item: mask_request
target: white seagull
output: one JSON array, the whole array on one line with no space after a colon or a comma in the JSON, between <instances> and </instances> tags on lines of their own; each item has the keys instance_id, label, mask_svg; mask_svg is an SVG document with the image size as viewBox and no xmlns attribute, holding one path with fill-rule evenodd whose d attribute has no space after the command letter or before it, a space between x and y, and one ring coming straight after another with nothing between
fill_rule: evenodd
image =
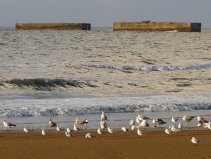
<instances>
[{"instance_id":1,"label":"white seagull","mask_svg":"<svg viewBox=\"0 0 211 159\"><path fill-rule=\"evenodd\" d=\"M178 125L178 129L181 130L182 128L182 126L180 122Z\"/></svg>"},{"instance_id":2,"label":"white seagull","mask_svg":"<svg viewBox=\"0 0 211 159\"><path fill-rule=\"evenodd\" d=\"M41 133L44 137L46 135L46 131L43 129L42 129Z\"/></svg>"},{"instance_id":3,"label":"white seagull","mask_svg":"<svg viewBox=\"0 0 211 159\"><path fill-rule=\"evenodd\" d=\"M140 124L139 123L139 127L149 127L149 123L145 120L142 120Z\"/></svg>"},{"instance_id":4,"label":"white seagull","mask_svg":"<svg viewBox=\"0 0 211 159\"><path fill-rule=\"evenodd\" d=\"M121 128L123 132L127 132L129 130L125 127L123 127Z\"/></svg>"},{"instance_id":5,"label":"white seagull","mask_svg":"<svg viewBox=\"0 0 211 159\"><path fill-rule=\"evenodd\" d=\"M66 128L66 132L68 133L72 133L71 132L70 128Z\"/></svg>"},{"instance_id":6,"label":"white seagull","mask_svg":"<svg viewBox=\"0 0 211 159\"><path fill-rule=\"evenodd\" d=\"M203 141L194 137L192 137L191 140L192 143L195 144L202 143Z\"/></svg>"},{"instance_id":7,"label":"white seagull","mask_svg":"<svg viewBox=\"0 0 211 159\"><path fill-rule=\"evenodd\" d=\"M171 120L174 124L175 123L178 121L178 118L172 117Z\"/></svg>"},{"instance_id":8,"label":"white seagull","mask_svg":"<svg viewBox=\"0 0 211 159\"><path fill-rule=\"evenodd\" d=\"M85 138L90 139L96 137L96 135L91 133L87 133L85 136Z\"/></svg>"},{"instance_id":9,"label":"white seagull","mask_svg":"<svg viewBox=\"0 0 211 159\"><path fill-rule=\"evenodd\" d=\"M170 135L171 133L170 129L166 128L165 131L166 134Z\"/></svg>"},{"instance_id":10,"label":"white seagull","mask_svg":"<svg viewBox=\"0 0 211 159\"><path fill-rule=\"evenodd\" d=\"M3 126L6 128L15 127L16 125L6 121L7 120L3 120Z\"/></svg>"},{"instance_id":11,"label":"white seagull","mask_svg":"<svg viewBox=\"0 0 211 159\"><path fill-rule=\"evenodd\" d=\"M56 128L57 131L61 131L65 129L59 127L58 125Z\"/></svg>"},{"instance_id":12,"label":"white seagull","mask_svg":"<svg viewBox=\"0 0 211 159\"><path fill-rule=\"evenodd\" d=\"M143 120L150 119L147 117L143 116L139 114L138 114L136 118L136 121L139 125Z\"/></svg>"},{"instance_id":13,"label":"white seagull","mask_svg":"<svg viewBox=\"0 0 211 159\"><path fill-rule=\"evenodd\" d=\"M135 125L132 125L131 128L132 131L134 131L136 127Z\"/></svg>"},{"instance_id":14,"label":"white seagull","mask_svg":"<svg viewBox=\"0 0 211 159\"><path fill-rule=\"evenodd\" d=\"M74 125L73 130L75 131L79 131L80 130L74 122Z\"/></svg>"},{"instance_id":15,"label":"white seagull","mask_svg":"<svg viewBox=\"0 0 211 159\"><path fill-rule=\"evenodd\" d=\"M139 128L137 131L137 133L139 136L143 136L143 130L142 132Z\"/></svg>"},{"instance_id":16,"label":"white seagull","mask_svg":"<svg viewBox=\"0 0 211 159\"><path fill-rule=\"evenodd\" d=\"M33 131L27 128L25 126L23 130L25 133L30 133L28 132Z\"/></svg>"},{"instance_id":17,"label":"white seagull","mask_svg":"<svg viewBox=\"0 0 211 159\"><path fill-rule=\"evenodd\" d=\"M67 137L71 137L71 136L70 132L65 132L65 136Z\"/></svg>"}]
</instances>

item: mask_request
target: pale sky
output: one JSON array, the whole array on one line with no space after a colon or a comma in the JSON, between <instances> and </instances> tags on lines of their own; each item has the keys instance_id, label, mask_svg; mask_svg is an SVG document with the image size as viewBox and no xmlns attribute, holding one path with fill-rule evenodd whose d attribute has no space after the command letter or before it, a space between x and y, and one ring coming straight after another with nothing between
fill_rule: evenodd
<instances>
[{"instance_id":1,"label":"pale sky","mask_svg":"<svg viewBox=\"0 0 211 159\"><path fill-rule=\"evenodd\" d=\"M32 0L0 0L0 26L15 26L16 22L72 22L84 22L91 23L93 27L103 26L107 27L111 27L114 21L143 21L147 20L156 21L180 21L197 22L201 22L203 28L211 28L211 0Z\"/></svg>"}]
</instances>

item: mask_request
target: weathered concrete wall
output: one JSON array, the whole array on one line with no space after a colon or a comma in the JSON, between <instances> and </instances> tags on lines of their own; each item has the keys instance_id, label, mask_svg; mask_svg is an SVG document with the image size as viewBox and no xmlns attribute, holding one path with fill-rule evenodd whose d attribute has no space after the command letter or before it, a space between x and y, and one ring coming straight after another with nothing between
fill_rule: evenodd
<instances>
[{"instance_id":1,"label":"weathered concrete wall","mask_svg":"<svg viewBox=\"0 0 211 159\"><path fill-rule=\"evenodd\" d=\"M181 32L189 32L193 31L197 32L201 32L201 23L197 23L183 22L156 22L144 21L142 22L114 22L113 25L113 30L116 31L125 30L129 30L152 31L176 31L174 30Z\"/></svg>"},{"instance_id":2,"label":"weathered concrete wall","mask_svg":"<svg viewBox=\"0 0 211 159\"><path fill-rule=\"evenodd\" d=\"M54 30L91 30L91 24L87 23L16 23L16 29L31 30L43 30L47 29Z\"/></svg>"}]
</instances>

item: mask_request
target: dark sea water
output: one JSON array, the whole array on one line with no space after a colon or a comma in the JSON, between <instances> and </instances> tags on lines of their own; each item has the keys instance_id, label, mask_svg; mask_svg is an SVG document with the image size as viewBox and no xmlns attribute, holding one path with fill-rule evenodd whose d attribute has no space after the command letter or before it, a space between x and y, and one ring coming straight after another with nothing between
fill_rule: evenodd
<instances>
[{"instance_id":1,"label":"dark sea water","mask_svg":"<svg viewBox=\"0 0 211 159\"><path fill-rule=\"evenodd\" d=\"M121 120L128 120L134 113L143 112L150 114L155 113L171 114L189 113L209 115L211 108L211 29L202 29L202 33L158 32L135 32L126 31L114 32L109 28L100 29L96 28L91 31L75 31L23 30L16 30L12 28L0 28L0 117L3 118L15 119L20 122L26 118L33 122L34 118L38 121L44 118L53 117L57 118L62 121L79 115L90 116L96 120L102 110L117 118L115 113L126 114Z\"/></svg>"}]
</instances>

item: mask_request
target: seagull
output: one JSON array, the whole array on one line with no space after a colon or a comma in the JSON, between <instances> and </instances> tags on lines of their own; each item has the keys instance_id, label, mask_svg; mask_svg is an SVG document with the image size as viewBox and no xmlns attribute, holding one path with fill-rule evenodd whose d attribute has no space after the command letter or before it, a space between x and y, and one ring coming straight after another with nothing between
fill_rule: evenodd
<instances>
[{"instance_id":1,"label":"seagull","mask_svg":"<svg viewBox=\"0 0 211 159\"><path fill-rule=\"evenodd\" d=\"M75 131L79 131L80 129L76 126L75 122L74 125L73 130Z\"/></svg>"},{"instance_id":2,"label":"seagull","mask_svg":"<svg viewBox=\"0 0 211 159\"><path fill-rule=\"evenodd\" d=\"M137 133L139 136L143 136L143 130L142 132L139 128L137 131Z\"/></svg>"},{"instance_id":3,"label":"seagull","mask_svg":"<svg viewBox=\"0 0 211 159\"><path fill-rule=\"evenodd\" d=\"M130 127L131 126L135 125L135 123L133 119L132 118L129 122Z\"/></svg>"},{"instance_id":4,"label":"seagull","mask_svg":"<svg viewBox=\"0 0 211 159\"><path fill-rule=\"evenodd\" d=\"M101 135L102 134L103 134L100 128L98 128L97 131L97 133Z\"/></svg>"},{"instance_id":5,"label":"seagull","mask_svg":"<svg viewBox=\"0 0 211 159\"><path fill-rule=\"evenodd\" d=\"M70 128L67 128L66 131L67 133L71 133L71 132Z\"/></svg>"},{"instance_id":6,"label":"seagull","mask_svg":"<svg viewBox=\"0 0 211 159\"><path fill-rule=\"evenodd\" d=\"M156 124L161 125L168 123L164 121L163 120L158 118L158 119L155 120Z\"/></svg>"},{"instance_id":7,"label":"seagull","mask_svg":"<svg viewBox=\"0 0 211 159\"><path fill-rule=\"evenodd\" d=\"M180 122L178 125L178 129L181 130L182 128L182 126Z\"/></svg>"},{"instance_id":8,"label":"seagull","mask_svg":"<svg viewBox=\"0 0 211 159\"><path fill-rule=\"evenodd\" d=\"M136 118L136 121L139 125L143 120L150 119L147 117L143 116L139 114L138 114Z\"/></svg>"},{"instance_id":9,"label":"seagull","mask_svg":"<svg viewBox=\"0 0 211 159\"><path fill-rule=\"evenodd\" d=\"M44 137L46 134L46 133L44 129L42 129L41 133Z\"/></svg>"},{"instance_id":10,"label":"seagull","mask_svg":"<svg viewBox=\"0 0 211 159\"><path fill-rule=\"evenodd\" d=\"M59 127L58 125L56 128L57 131L61 131L65 129Z\"/></svg>"},{"instance_id":11,"label":"seagull","mask_svg":"<svg viewBox=\"0 0 211 159\"><path fill-rule=\"evenodd\" d=\"M167 129L166 127L165 132L166 134L170 135L171 133L170 129Z\"/></svg>"},{"instance_id":12,"label":"seagull","mask_svg":"<svg viewBox=\"0 0 211 159\"><path fill-rule=\"evenodd\" d=\"M30 130L25 127L24 128L23 130L25 133L29 133Z\"/></svg>"},{"instance_id":13,"label":"seagull","mask_svg":"<svg viewBox=\"0 0 211 159\"><path fill-rule=\"evenodd\" d=\"M129 130L125 127L123 127L121 128L123 132L127 132Z\"/></svg>"},{"instance_id":14,"label":"seagull","mask_svg":"<svg viewBox=\"0 0 211 159\"><path fill-rule=\"evenodd\" d=\"M132 125L131 128L132 131L134 131L136 127L135 125Z\"/></svg>"},{"instance_id":15,"label":"seagull","mask_svg":"<svg viewBox=\"0 0 211 159\"><path fill-rule=\"evenodd\" d=\"M75 121L75 124L78 125L85 125L89 122L88 121L87 119L84 119L77 117Z\"/></svg>"},{"instance_id":16,"label":"seagull","mask_svg":"<svg viewBox=\"0 0 211 159\"><path fill-rule=\"evenodd\" d=\"M177 132L180 131L178 128L177 129L175 125L171 125L170 127L169 125L169 129L173 132Z\"/></svg>"},{"instance_id":17,"label":"seagull","mask_svg":"<svg viewBox=\"0 0 211 159\"><path fill-rule=\"evenodd\" d=\"M192 143L195 144L202 143L203 141L194 137L192 137L191 140Z\"/></svg>"},{"instance_id":18,"label":"seagull","mask_svg":"<svg viewBox=\"0 0 211 159\"><path fill-rule=\"evenodd\" d=\"M56 127L58 125L56 123L51 120L53 119L49 119L49 126L52 127Z\"/></svg>"},{"instance_id":19,"label":"seagull","mask_svg":"<svg viewBox=\"0 0 211 159\"><path fill-rule=\"evenodd\" d=\"M178 118L172 117L171 120L174 124L175 123L178 121Z\"/></svg>"},{"instance_id":20,"label":"seagull","mask_svg":"<svg viewBox=\"0 0 211 159\"><path fill-rule=\"evenodd\" d=\"M65 132L66 137L71 137L71 136L70 132Z\"/></svg>"},{"instance_id":21,"label":"seagull","mask_svg":"<svg viewBox=\"0 0 211 159\"><path fill-rule=\"evenodd\" d=\"M105 120L101 121L100 122L100 128L103 129L107 128L107 124Z\"/></svg>"},{"instance_id":22,"label":"seagull","mask_svg":"<svg viewBox=\"0 0 211 159\"><path fill-rule=\"evenodd\" d=\"M113 128L112 130L109 126L108 128L108 132L111 133L113 133Z\"/></svg>"},{"instance_id":23,"label":"seagull","mask_svg":"<svg viewBox=\"0 0 211 159\"><path fill-rule=\"evenodd\" d=\"M139 125L139 127L149 127L149 125L146 120L142 120L142 121Z\"/></svg>"},{"instance_id":24,"label":"seagull","mask_svg":"<svg viewBox=\"0 0 211 159\"><path fill-rule=\"evenodd\" d=\"M195 116L190 116L187 115L183 116L182 120L183 118L183 122L184 121L189 123L194 117Z\"/></svg>"},{"instance_id":25,"label":"seagull","mask_svg":"<svg viewBox=\"0 0 211 159\"><path fill-rule=\"evenodd\" d=\"M90 139L96 137L96 135L91 133L87 133L85 136L85 138Z\"/></svg>"},{"instance_id":26,"label":"seagull","mask_svg":"<svg viewBox=\"0 0 211 159\"><path fill-rule=\"evenodd\" d=\"M105 114L103 110L101 113L100 119L101 121L106 120L107 120L107 116Z\"/></svg>"},{"instance_id":27,"label":"seagull","mask_svg":"<svg viewBox=\"0 0 211 159\"><path fill-rule=\"evenodd\" d=\"M6 121L7 120L3 120L3 126L6 128L15 127L16 125Z\"/></svg>"}]
</instances>

